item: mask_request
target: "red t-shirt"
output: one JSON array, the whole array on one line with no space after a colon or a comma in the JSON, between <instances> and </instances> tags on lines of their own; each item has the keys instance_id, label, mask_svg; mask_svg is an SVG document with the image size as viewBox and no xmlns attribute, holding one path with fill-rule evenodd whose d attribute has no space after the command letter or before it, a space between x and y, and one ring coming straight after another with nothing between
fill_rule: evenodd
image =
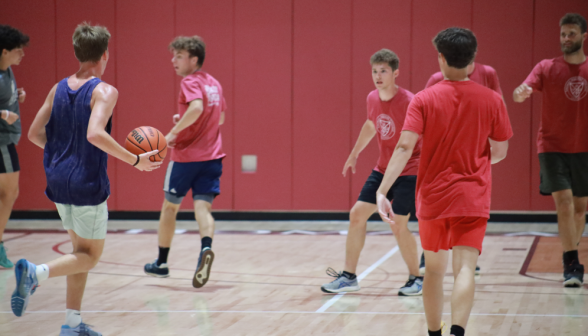
<instances>
[{"instance_id":1,"label":"red t-shirt","mask_svg":"<svg viewBox=\"0 0 588 336\"><path fill-rule=\"evenodd\" d=\"M470 80L477 83L496 91L499 95L503 95L496 70L490 66L477 63L475 63L474 71L468 76ZM431 76L426 85L426 89L427 88L435 84L444 80L444 76L441 72L437 72Z\"/></svg>"},{"instance_id":2,"label":"red t-shirt","mask_svg":"<svg viewBox=\"0 0 588 336\"><path fill-rule=\"evenodd\" d=\"M444 80L438 84L422 91L415 96L408 109L403 129L422 135L422 144L420 164L417 177L416 194L417 215L419 219L430 220L452 217L468 216L489 218L491 191L491 153L488 138L501 142L509 139L513 134L507 111L502 98L495 92L472 81L454 81Z\"/></svg>"},{"instance_id":3,"label":"red t-shirt","mask_svg":"<svg viewBox=\"0 0 588 336\"><path fill-rule=\"evenodd\" d=\"M415 94L399 87L398 91L392 99L388 101L382 101L379 96L377 89L369 93L367 99L367 105L368 119L372 121L377 131L376 135L380 153L377 164L374 170L384 174L398 141L400 137L400 131L405 119L407 109ZM420 138L411 157L401 175L417 175L420 153Z\"/></svg>"},{"instance_id":4,"label":"red t-shirt","mask_svg":"<svg viewBox=\"0 0 588 336\"><path fill-rule=\"evenodd\" d=\"M588 61L578 64L568 64L562 56L557 58L544 60L538 63L524 82L535 90L542 92L542 102L541 117L537 140L538 153L550 152L573 153L588 152Z\"/></svg>"},{"instance_id":5,"label":"red t-shirt","mask_svg":"<svg viewBox=\"0 0 588 336\"><path fill-rule=\"evenodd\" d=\"M179 133L176 142L176 146L172 150L171 160L177 162L195 162L215 160L226 156L222 149L222 142L219 124L221 113L226 110L226 103L223 94L223 89L217 80L205 72L198 71L183 78L180 85L181 87L179 95L178 106L180 117L182 117L193 100L202 99L204 108L202 113L195 123L186 128Z\"/></svg>"}]
</instances>

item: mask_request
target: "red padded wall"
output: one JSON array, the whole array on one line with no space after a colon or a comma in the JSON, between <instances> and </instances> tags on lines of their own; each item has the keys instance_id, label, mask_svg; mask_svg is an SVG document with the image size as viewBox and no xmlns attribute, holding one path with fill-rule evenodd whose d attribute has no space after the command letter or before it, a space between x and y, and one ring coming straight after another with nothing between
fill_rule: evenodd
<instances>
[{"instance_id":1,"label":"red padded wall","mask_svg":"<svg viewBox=\"0 0 588 336\"><path fill-rule=\"evenodd\" d=\"M139 126L153 126L166 135L173 125L172 117L177 111L176 99L177 95L174 86L176 74L171 64L171 54L166 47L174 36L174 9L166 0L144 0L139 8L133 3L125 1L117 1L116 22L117 41L116 50L117 85L119 96L116 112L116 140L122 144L130 131ZM160 169L150 172L141 172L127 164L119 162L116 171L119 183L113 186L112 193L118 195L118 202L115 207L119 210L151 210L160 208L164 198L162 189L169 156Z\"/></svg>"},{"instance_id":2,"label":"red padded wall","mask_svg":"<svg viewBox=\"0 0 588 336\"><path fill-rule=\"evenodd\" d=\"M588 19L588 1L582 0L570 0L561 2L557 2L546 0L535 0L534 24L533 39L533 64L527 69L527 73L521 79L519 83L523 81L535 65L543 59L548 59L557 57L562 55L559 42L559 36L560 32L559 21L567 12L578 12ZM541 109L541 98L540 94L534 94L532 100L532 141L531 156L532 160L531 183L531 210L556 210L552 197L548 197L540 195L539 190L539 165L536 144L536 139L539 125ZM530 106L529 101L523 104ZM588 48L585 43L585 52Z\"/></svg>"},{"instance_id":3,"label":"red padded wall","mask_svg":"<svg viewBox=\"0 0 588 336\"><path fill-rule=\"evenodd\" d=\"M30 37L29 46L24 49L25 55L19 66L12 66L18 87L23 87L27 94L25 102L20 105L22 128L22 136L17 147L21 168L19 185L20 189L19 197L14 206L14 210L43 209L55 209L54 204L48 200L44 193L46 183L43 165L43 150L32 144L27 137L28 130L38 110L41 106L52 87L56 83L55 32L55 4L50 1L23 0L17 1L4 2L0 11L0 22L19 28Z\"/></svg>"},{"instance_id":4,"label":"red padded wall","mask_svg":"<svg viewBox=\"0 0 588 336\"><path fill-rule=\"evenodd\" d=\"M236 127L234 131L235 143L234 171L235 181L234 197L236 210L255 210L292 209L292 203L292 95L292 4L290 0L254 0L246 3L237 1L235 9L235 83L234 95L235 109L234 118ZM257 155L257 171L253 173L241 173L241 155Z\"/></svg>"},{"instance_id":5,"label":"red padded wall","mask_svg":"<svg viewBox=\"0 0 588 336\"><path fill-rule=\"evenodd\" d=\"M356 141L361 129L367 118L366 100L368 93L375 89L371 74L370 57L377 51L384 48L394 51L400 59L399 74L396 84L410 91L411 72L412 62L410 33L411 21L411 6L410 2L399 0L390 1L386 0L363 1L355 0L353 4L352 38L352 73L351 84L352 96L350 152ZM366 149L361 153L356 167L357 171L351 178L350 206L354 204L367 178L376 164L379 154L377 141L374 137ZM347 156L342 161L338 163L340 168L332 174L340 174ZM389 19L393 14L394 20Z\"/></svg>"},{"instance_id":6,"label":"red padded wall","mask_svg":"<svg viewBox=\"0 0 588 336\"><path fill-rule=\"evenodd\" d=\"M227 156L223 161L223 174L221 180L221 194L214 202L214 209L234 209L234 183L233 166L237 161L233 154L233 134L235 119L235 112L238 107L234 103L234 5L233 1L227 0L206 1L202 0L177 0L174 2L168 1L170 7L175 4L175 29L174 36L179 35L191 36L198 35L202 37L206 44L206 55L203 70L209 73L219 81L223 88L227 106L225 123L221 128L223 148ZM182 208L193 209L191 197L187 197L182 204ZM177 101L180 77L176 77L175 96ZM165 45L171 43L171 39Z\"/></svg>"},{"instance_id":7,"label":"red padded wall","mask_svg":"<svg viewBox=\"0 0 588 336\"><path fill-rule=\"evenodd\" d=\"M530 195L531 173L530 164L531 154L529 150L531 143L531 137L529 125L531 114L528 104L515 104L512 99L512 93L518 82L523 80L532 61L532 39L523 39L519 36L532 36L533 8L533 0L512 1L506 0L498 0L491 2L480 0L475 0L473 8L473 30L476 34L479 47L476 61L493 66L498 73L514 134L513 138L509 142L508 157L504 161L492 166L493 184L492 189L492 209L511 210L526 209L530 208ZM513 51L516 51L516 57L513 57Z\"/></svg>"},{"instance_id":8,"label":"red padded wall","mask_svg":"<svg viewBox=\"0 0 588 336\"><path fill-rule=\"evenodd\" d=\"M351 130L350 120L351 40L351 25L352 19L351 0L327 0L318 2L311 0L295 0L294 7L293 92L293 209L328 210L348 210L350 186L340 175L342 165L349 154Z\"/></svg>"}]
</instances>

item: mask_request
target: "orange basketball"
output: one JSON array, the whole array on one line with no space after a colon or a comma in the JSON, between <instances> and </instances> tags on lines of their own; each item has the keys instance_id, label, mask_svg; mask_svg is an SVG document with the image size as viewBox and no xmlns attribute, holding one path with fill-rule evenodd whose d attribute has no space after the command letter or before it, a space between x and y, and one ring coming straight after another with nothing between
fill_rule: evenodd
<instances>
[{"instance_id":1,"label":"orange basketball","mask_svg":"<svg viewBox=\"0 0 588 336\"><path fill-rule=\"evenodd\" d=\"M161 161L165 158L167 151L167 143L164 135L160 131L153 127L145 126L137 128L130 132L125 141L125 148L132 153L138 155L158 149L160 151L155 155L151 156L150 159L153 162L157 162Z\"/></svg>"}]
</instances>

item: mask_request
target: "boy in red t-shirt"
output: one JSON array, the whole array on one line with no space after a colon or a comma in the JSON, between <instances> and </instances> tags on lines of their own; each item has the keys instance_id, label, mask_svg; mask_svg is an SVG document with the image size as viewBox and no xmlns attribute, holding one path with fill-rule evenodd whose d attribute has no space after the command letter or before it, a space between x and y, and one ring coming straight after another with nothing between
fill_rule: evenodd
<instances>
[{"instance_id":1,"label":"boy in red t-shirt","mask_svg":"<svg viewBox=\"0 0 588 336\"><path fill-rule=\"evenodd\" d=\"M497 92L501 97L503 94L500 87L500 84L496 70L490 66L478 63L472 62L467 67L467 72L468 78L472 81L489 88ZM430 87L444 80L443 72L438 72L430 76L425 88ZM425 261L424 252L422 253L419 269L420 274L424 276L425 270ZM476 275L480 275L480 267L476 265Z\"/></svg>"},{"instance_id":2,"label":"boy in red t-shirt","mask_svg":"<svg viewBox=\"0 0 588 336\"><path fill-rule=\"evenodd\" d=\"M537 64L529 76L513 93L514 102L523 102L535 91L542 92L542 103L541 118L537 141L537 146L540 165L540 192L544 195L552 195L556 205L558 220L558 228L563 250L564 287L579 287L583 284L584 267L579 263L578 248L586 223L586 210L588 201L588 64L583 49L583 43L588 37L586 20L580 15L568 13L560 21L560 44L564 55L553 59L546 59Z\"/></svg>"},{"instance_id":3,"label":"boy in red t-shirt","mask_svg":"<svg viewBox=\"0 0 588 336\"><path fill-rule=\"evenodd\" d=\"M387 49L382 49L374 54L370 60L372 67L372 76L376 89L369 93L367 100L368 117L363 126L356 143L344 166L343 177L349 168L355 173L356 162L361 151L366 147L373 137L377 136L380 155L376 166L367 180L355 204L350 212L350 225L347 236L345 266L344 272L338 273L329 268L326 273L337 278L330 283L324 284L321 288L323 292L333 293L359 291L360 287L355 273L360 254L365 242L367 220L377 210L375 193L379 186L389 160L400 136L400 129L404 122L408 106L414 95L405 89L396 86L395 79L398 75L399 59L395 53ZM399 296L414 296L421 295L423 278L418 273L418 256L416 240L407 227L410 215L415 213L415 196L416 176L420 154L417 148L413 154L407 166L387 196L389 200L394 200L393 207L397 216L397 225L392 227L401 252L409 271L409 280L399 291Z\"/></svg>"},{"instance_id":4,"label":"boy in red t-shirt","mask_svg":"<svg viewBox=\"0 0 588 336\"><path fill-rule=\"evenodd\" d=\"M377 192L377 205L381 218L394 227L396 216L385 196L408 162L422 134L421 159L417 176L416 195L417 214L419 221L421 242L426 256L426 275L423 286L423 299L429 334L440 336L443 305L443 282L448 262L448 250L453 249L453 272L455 280L451 301L452 305L452 335L463 336L473 303L475 286L474 275L477 260L481 250L490 208L491 186L491 165L505 158L512 131L505 105L500 95L490 89L469 80L467 76L467 65L471 63L477 48L476 38L471 31L461 28L449 28L439 33L433 41L438 53L439 64L445 80L417 94L409 106L402 133L388 166L381 185Z\"/></svg>"},{"instance_id":5,"label":"boy in red t-shirt","mask_svg":"<svg viewBox=\"0 0 588 336\"><path fill-rule=\"evenodd\" d=\"M145 273L158 277L169 277L167 259L175 229L176 216L183 198L191 188L194 203L195 215L201 239L201 250L192 285L197 289L205 285L209 278L211 267L214 257L211 247L214 233L214 219L211 214L211 209L214 198L220 194L220 179L222 172L222 159L226 156L222 149L220 127L224 122L226 106L221 85L215 78L201 70L205 57L205 44L199 36L187 37L180 36L173 40L169 47L173 54L172 63L177 74L183 77L178 102L179 113L173 116L175 125L166 137L168 146L172 148L171 159L167 171L164 186L165 198L161 214L158 234L159 238L159 257L155 262L145 265Z\"/></svg>"}]
</instances>

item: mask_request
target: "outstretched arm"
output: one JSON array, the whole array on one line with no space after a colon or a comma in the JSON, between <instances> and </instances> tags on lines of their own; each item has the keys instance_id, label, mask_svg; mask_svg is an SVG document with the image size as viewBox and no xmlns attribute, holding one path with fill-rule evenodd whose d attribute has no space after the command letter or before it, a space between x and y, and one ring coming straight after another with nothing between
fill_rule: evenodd
<instances>
[{"instance_id":1,"label":"outstretched arm","mask_svg":"<svg viewBox=\"0 0 588 336\"><path fill-rule=\"evenodd\" d=\"M402 131L401 135L393 154L386 169L384 177L376 194L377 200L378 211L383 221L384 221L392 225L396 224L392 221L394 215L389 201L386 196L388 192L396 180L401 174L412 155L415 146L419 138L417 133L410 131Z\"/></svg>"},{"instance_id":2,"label":"outstretched arm","mask_svg":"<svg viewBox=\"0 0 588 336\"><path fill-rule=\"evenodd\" d=\"M533 92L533 89L529 86L527 84L523 83L513 91L513 100L516 102L521 103L525 101L526 99L530 97Z\"/></svg>"},{"instance_id":3,"label":"outstretched arm","mask_svg":"<svg viewBox=\"0 0 588 336\"><path fill-rule=\"evenodd\" d=\"M159 152L156 150L142 154L138 157L125 149L112 138L105 130L107 124L111 117L118 98L118 91L110 85L101 82L95 89L93 93L93 102L92 110L88 126L87 139L90 143L107 153L133 166L140 170L149 171L160 167L161 162L150 162L149 157Z\"/></svg>"},{"instance_id":4,"label":"outstretched arm","mask_svg":"<svg viewBox=\"0 0 588 336\"><path fill-rule=\"evenodd\" d=\"M56 83L52 89L51 89L42 106L38 112L29 130L28 135L29 140L39 147L44 149L47 140L45 127L49 121L51 114L54 97L57 86Z\"/></svg>"},{"instance_id":5,"label":"outstretched arm","mask_svg":"<svg viewBox=\"0 0 588 336\"><path fill-rule=\"evenodd\" d=\"M350 167L352 171L355 175L356 170L355 166L356 166L358 156L365 148L373 138L377 132L374 123L368 119L363 125L355 145L346 162L345 162L342 174L346 176L347 171Z\"/></svg>"}]
</instances>

